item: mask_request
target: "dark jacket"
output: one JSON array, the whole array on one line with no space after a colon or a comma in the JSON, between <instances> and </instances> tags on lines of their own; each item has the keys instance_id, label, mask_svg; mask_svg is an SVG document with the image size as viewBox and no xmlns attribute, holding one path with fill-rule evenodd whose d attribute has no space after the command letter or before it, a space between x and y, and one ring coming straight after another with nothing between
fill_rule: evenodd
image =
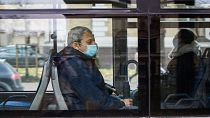
<instances>
[{"instance_id":1,"label":"dark jacket","mask_svg":"<svg viewBox=\"0 0 210 118\"><path fill-rule=\"evenodd\" d=\"M169 63L167 68L169 72L169 77L172 79L176 80L176 93L185 93L191 96L194 96L197 88L200 82L201 82L203 71L202 65L200 57L199 57L193 52L187 52L182 55L174 57Z\"/></svg>"},{"instance_id":2,"label":"dark jacket","mask_svg":"<svg viewBox=\"0 0 210 118\"><path fill-rule=\"evenodd\" d=\"M114 109L118 109L124 106L124 103L117 98L118 97L112 96L110 95L105 87L104 79L103 78L100 72L95 64L94 59L88 57L79 51L76 50L70 47L65 47L60 53L61 58L59 59L58 70L58 74L61 90L65 100L70 110L95 110Z\"/></svg>"}]
</instances>

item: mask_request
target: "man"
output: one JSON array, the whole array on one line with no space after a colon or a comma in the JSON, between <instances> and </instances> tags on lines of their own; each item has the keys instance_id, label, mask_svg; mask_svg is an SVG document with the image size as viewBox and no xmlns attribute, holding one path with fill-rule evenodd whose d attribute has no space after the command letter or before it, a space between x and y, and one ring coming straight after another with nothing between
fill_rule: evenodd
<instances>
[{"instance_id":1,"label":"man","mask_svg":"<svg viewBox=\"0 0 210 118\"><path fill-rule=\"evenodd\" d=\"M95 57L97 53L98 48L91 30L85 27L78 26L71 29L68 34L68 41L67 39L68 46L63 49L60 53L61 56L58 67L58 73L60 84L61 90L63 94L65 100L70 110L96 110L115 109L119 109L125 106L132 104L132 100L128 99L122 100L116 97L109 94L105 86L103 77L97 67L95 63Z\"/></svg>"}]
</instances>

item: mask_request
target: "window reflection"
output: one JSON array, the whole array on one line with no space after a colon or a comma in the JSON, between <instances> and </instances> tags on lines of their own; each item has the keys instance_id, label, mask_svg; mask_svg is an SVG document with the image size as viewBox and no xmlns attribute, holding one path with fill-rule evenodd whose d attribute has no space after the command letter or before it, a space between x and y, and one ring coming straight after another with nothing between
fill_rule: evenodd
<instances>
[{"instance_id":1,"label":"window reflection","mask_svg":"<svg viewBox=\"0 0 210 118\"><path fill-rule=\"evenodd\" d=\"M205 86L209 84L208 80L209 76L206 75L208 68L207 66L209 58L206 53L210 46L209 33L209 28L179 28L179 25L177 24L177 28L173 27L172 28L168 27L161 28L161 40L163 40L161 44L161 79L160 83L161 95L161 109L180 109L203 108L208 108L210 107L208 103L208 97L210 96L209 91L209 87ZM164 27L164 20L170 22L174 25L180 21L192 22L197 21L206 22L210 20L208 18L200 19L195 19L185 18L181 19L177 18L170 18L166 19L160 19ZM187 58L187 55L191 53L196 56L189 57L185 63L181 63L185 60L180 58L184 56ZM188 32L181 34L179 31L185 30ZM195 40L189 43L190 39L194 39ZM193 33L196 37L190 37ZM191 68L185 68L191 65ZM190 65L190 60L193 60L191 64ZM184 72L192 70L192 72ZM188 45L182 45L186 43ZM185 77L180 80L181 77ZM183 38L184 41L180 40ZM185 34L189 33L189 35ZM170 74L173 72L174 74Z\"/></svg>"}]
</instances>

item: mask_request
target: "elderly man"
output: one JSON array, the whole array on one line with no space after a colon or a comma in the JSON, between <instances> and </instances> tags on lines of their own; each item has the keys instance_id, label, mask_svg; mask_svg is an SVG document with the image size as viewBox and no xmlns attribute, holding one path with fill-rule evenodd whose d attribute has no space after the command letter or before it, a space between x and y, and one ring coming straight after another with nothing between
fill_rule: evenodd
<instances>
[{"instance_id":1,"label":"elderly man","mask_svg":"<svg viewBox=\"0 0 210 118\"><path fill-rule=\"evenodd\" d=\"M116 97L109 94L105 86L105 83L103 77L97 67L95 63L95 57L97 53L98 48L93 35L90 29L80 26L78 26L71 29L68 34L68 41L67 39L68 46L63 49L60 53L61 56L58 67L58 74L62 93L68 106L70 110L98 110L115 109L119 109L125 106L132 104L132 100L128 99L120 99Z\"/></svg>"}]
</instances>

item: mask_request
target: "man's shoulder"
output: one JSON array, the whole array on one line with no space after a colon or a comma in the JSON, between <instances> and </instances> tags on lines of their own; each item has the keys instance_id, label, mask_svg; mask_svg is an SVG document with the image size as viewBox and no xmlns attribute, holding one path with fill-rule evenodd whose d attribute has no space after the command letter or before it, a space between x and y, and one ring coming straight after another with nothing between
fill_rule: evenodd
<instances>
[{"instance_id":1,"label":"man's shoulder","mask_svg":"<svg viewBox=\"0 0 210 118\"><path fill-rule=\"evenodd\" d=\"M69 62L74 61L75 62L76 61L80 61L80 58L78 56L72 55L66 55L68 56L64 55L66 56L59 56L57 62L59 64L61 64L65 62Z\"/></svg>"}]
</instances>

